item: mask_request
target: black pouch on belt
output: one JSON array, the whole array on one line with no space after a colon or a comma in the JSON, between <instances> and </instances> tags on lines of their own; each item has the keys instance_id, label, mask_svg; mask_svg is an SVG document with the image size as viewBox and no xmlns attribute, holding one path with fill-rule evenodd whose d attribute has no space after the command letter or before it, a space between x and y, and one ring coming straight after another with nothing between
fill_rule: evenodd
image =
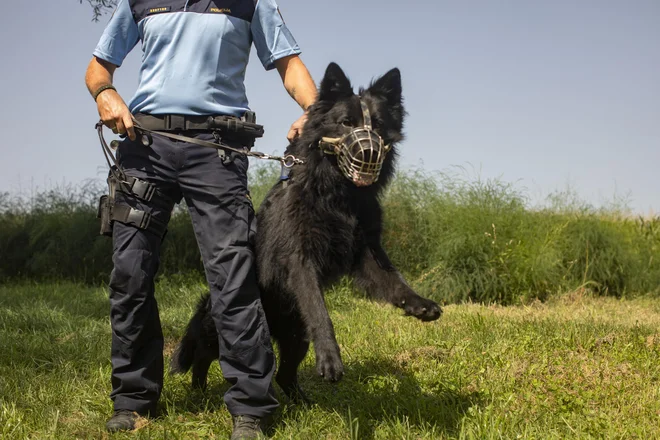
<instances>
[{"instance_id":1,"label":"black pouch on belt","mask_svg":"<svg viewBox=\"0 0 660 440\"><path fill-rule=\"evenodd\" d=\"M99 202L97 213L97 218L99 218L101 222L100 229L100 235L112 237L112 228L110 206L109 199L109 195L104 195L100 197Z\"/></svg>"},{"instance_id":2,"label":"black pouch on belt","mask_svg":"<svg viewBox=\"0 0 660 440\"><path fill-rule=\"evenodd\" d=\"M112 237L112 211L115 201L115 196L117 181L111 173L107 180L109 193L100 197L97 212L97 218L101 219L100 231L100 235Z\"/></svg>"}]
</instances>

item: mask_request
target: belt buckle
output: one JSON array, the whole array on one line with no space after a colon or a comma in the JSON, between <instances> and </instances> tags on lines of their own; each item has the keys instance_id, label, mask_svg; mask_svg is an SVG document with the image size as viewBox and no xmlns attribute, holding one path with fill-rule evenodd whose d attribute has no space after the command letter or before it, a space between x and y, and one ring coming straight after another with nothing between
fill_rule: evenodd
<instances>
[{"instance_id":1,"label":"belt buckle","mask_svg":"<svg viewBox=\"0 0 660 440\"><path fill-rule=\"evenodd\" d=\"M184 115L177 115L171 114L165 116L165 130L170 131L185 131L186 128L185 125L186 120Z\"/></svg>"},{"instance_id":2,"label":"belt buckle","mask_svg":"<svg viewBox=\"0 0 660 440\"><path fill-rule=\"evenodd\" d=\"M148 229L150 222L151 218L151 214L147 213L148 212L141 211L131 207L127 216L126 221L130 224L134 224L140 229Z\"/></svg>"}]
</instances>

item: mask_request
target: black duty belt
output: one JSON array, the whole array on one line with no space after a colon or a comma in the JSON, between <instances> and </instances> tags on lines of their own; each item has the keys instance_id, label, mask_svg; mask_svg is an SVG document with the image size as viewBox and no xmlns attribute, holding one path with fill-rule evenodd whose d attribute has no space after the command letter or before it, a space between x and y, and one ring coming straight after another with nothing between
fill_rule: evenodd
<instances>
[{"instance_id":1,"label":"black duty belt","mask_svg":"<svg viewBox=\"0 0 660 440\"><path fill-rule=\"evenodd\" d=\"M241 118L223 115L211 116L195 116L168 114L169 115L156 115L141 113L136 114L134 117L141 127L153 131L212 131L217 130L221 132L224 138L230 137L240 139L249 138L253 139L262 137L264 133L263 126L255 123L254 113L248 112Z\"/></svg>"}]
</instances>

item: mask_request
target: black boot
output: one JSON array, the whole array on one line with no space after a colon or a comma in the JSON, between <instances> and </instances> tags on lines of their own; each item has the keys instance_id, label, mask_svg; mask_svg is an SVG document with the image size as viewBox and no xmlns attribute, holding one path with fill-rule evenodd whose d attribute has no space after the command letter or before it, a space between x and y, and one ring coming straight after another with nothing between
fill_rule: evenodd
<instances>
[{"instance_id":1,"label":"black boot","mask_svg":"<svg viewBox=\"0 0 660 440\"><path fill-rule=\"evenodd\" d=\"M139 415L135 412L127 410L117 410L109 420L106 424L106 428L108 432L129 431L136 429L136 423L138 419Z\"/></svg>"},{"instance_id":2,"label":"black boot","mask_svg":"<svg viewBox=\"0 0 660 440\"><path fill-rule=\"evenodd\" d=\"M259 440L267 438L263 432L261 425L262 423L261 419L252 416L244 415L233 417L233 430L230 440Z\"/></svg>"}]
</instances>

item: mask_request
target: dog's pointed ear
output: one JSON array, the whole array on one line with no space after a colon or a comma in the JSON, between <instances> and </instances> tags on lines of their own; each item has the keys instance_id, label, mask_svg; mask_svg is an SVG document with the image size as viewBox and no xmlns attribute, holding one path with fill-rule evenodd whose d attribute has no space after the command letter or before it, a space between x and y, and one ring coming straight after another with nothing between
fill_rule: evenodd
<instances>
[{"instance_id":1,"label":"dog's pointed ear","mask_svg":"<svg viewBox=\"0 0 660 440\"><path fill-rule=\"evenodd\" d=\"M368 90L371 94L378 95L385 97L389 105L393 106L402 104L402 94L401 75L398 68L393 68L373 83Z\"/></svg>"},{"instance_id":2,"label":"dog's pointed ear","mask_svg":"<svg viewBox=\"0 0 660 440\"><path fill-rule=\"evenodd\" d=\"M320 85L319 100L324 101L335 101L335 100L353 95L353 89L348 78L346 76L342 69L334 62L329 64Z\"/></svg>"}]
</instances>

